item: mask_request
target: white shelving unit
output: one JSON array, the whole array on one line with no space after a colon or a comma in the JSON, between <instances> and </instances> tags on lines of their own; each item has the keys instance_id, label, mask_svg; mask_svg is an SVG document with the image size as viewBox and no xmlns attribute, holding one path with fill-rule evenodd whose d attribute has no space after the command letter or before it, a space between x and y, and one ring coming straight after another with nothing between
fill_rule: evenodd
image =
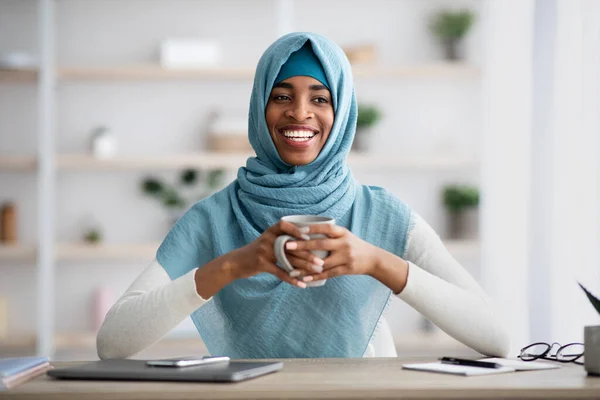
<instances>
[{"instance_id":1,"label":"white shelving unit","mask_svg":"<svg viewBox=\"0 0 600 400\"><path fill-rule=\"evenodd\" d=\"M80 81L225 80L252 80L255 69L241 68L229 68L194 70L169 70L156 65L101 67L56 67L55 62L55 0L39 0L39 32L40 66L38 70L26 69L14 70L0 69L0 82L37 84L38 96L37 133L39 146L38 155L9 156L0 154L0 172L38 173L38 241L34 245L0 246L0 261L37 261L37 333L35 337L38 354L52 356L58 341L54 327L55 285L54 281L56 261L75 261L129 259L151 259L160 243L114 244L91 245L72 243L57 243L54 216L57 173L66 172L145 170L166 170L187 168L216 168L232 170L244 165L250 154L198 153L167 156L121 156L111 159L99 159L83 154L55 154L55 86L61 82ZM437 155L403 157L396 155L373 157L361 154L351 154L348 164L357 168L384 168L419 171L452 170L470 170L479 167L479 161L469 157ZM478 67L459 63L437 63L433 64L394 66L354 66L354 76L363 79L452 77L458 79L478 79L482 73ZM446 245L452 254L479 254L478 241L448 241ZM281 30L291 26L290 0L279 0L277 18Z\"/></svg>"}]
</instances>

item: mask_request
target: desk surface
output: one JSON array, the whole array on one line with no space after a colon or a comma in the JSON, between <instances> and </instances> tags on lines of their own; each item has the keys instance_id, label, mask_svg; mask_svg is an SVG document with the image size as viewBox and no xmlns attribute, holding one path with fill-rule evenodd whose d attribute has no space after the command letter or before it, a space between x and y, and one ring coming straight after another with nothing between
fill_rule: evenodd
<instances>
[{"instance_id":1,"label":"desk surface","mask_svg":"<svg viewBox=\"0 0 600 400\"><path fill-rule=\"evenodd\" d=\"M284 360L285 367L279 372L240 383L226 384L151 382L77 381L55 380L44 376L9 391L0 393L0 399L104 399L108 398L131 399L137 398L154 399L225 399L292 398L296 399L401 398L407 399L428 398L498 398L507 399L542 398L547 399L600 398L600 378L588 377L582 366L566 365L559 369L540 371L527 371L495 375L466 377L414 371L402 370L400 365L410 362L433 361L428 359L379 358L375 359L306 359ZM56 367L70 366L81 363L57 362Z\"/></svg>"}]
</instances>

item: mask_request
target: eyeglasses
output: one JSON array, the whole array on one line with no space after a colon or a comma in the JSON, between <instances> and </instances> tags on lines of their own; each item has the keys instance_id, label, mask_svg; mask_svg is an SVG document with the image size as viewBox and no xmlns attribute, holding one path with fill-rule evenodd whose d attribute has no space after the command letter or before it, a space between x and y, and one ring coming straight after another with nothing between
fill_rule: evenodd
<instances>
[{"instance_id":1,"label":"eyeglasses","mask_svg":"<svg viewBox=\"0 0 600 400\"><path fill-rule=\"evenodd\" d=\"M537 342L522 348L518 357L519 358L524 361L531 361L541 359L556 361L564 363L572 362L583 366L584 346L582 343L572 343L562 346L556 342L550 344L543 342ZM553 355L552 350L557 346L559 347Z\"/></svg>"}]
</instances>

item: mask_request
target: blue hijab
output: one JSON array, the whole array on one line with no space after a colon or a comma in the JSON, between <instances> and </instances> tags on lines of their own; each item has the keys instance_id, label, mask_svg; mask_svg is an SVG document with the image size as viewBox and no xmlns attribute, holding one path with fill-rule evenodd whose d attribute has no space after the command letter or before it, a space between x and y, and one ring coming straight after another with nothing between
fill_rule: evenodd
<instances>
[{"instance_id":1,"label":"blue hijab","mask_svg":"<svg viewBox=\"0 0 600 400\"><path fill-rule=\"evenodd\" d=\"M356 128L357 107L349 62L340 47L322 36L310 33L293 33L281 37L268 48L260 60L256 70L249 111L249 140L256 153L238 172L237 179L224 189L192 206L167 235L157 252L157 260L173 280L217 257L248 244L283 216L297 214L323 215L332 217L360 238L401 257L404 253L410 217L410 209L382 188L359 185L355 180L346 162ZM235 280L190 315L211 354L242 358L353 357L361 357L367 348L392 292L378 281L368 276L357 275L336 277L321 287L302 289L289 285L270 274L262 273L248 279ZM292 53L300 49L308 40L323 68L332 97L335 116L334 124L325 145L317 158L307 166L290 166L281 159L271 138L265 120L265 110L271 89L282 66Z\"/></svg>"}]
</instances>

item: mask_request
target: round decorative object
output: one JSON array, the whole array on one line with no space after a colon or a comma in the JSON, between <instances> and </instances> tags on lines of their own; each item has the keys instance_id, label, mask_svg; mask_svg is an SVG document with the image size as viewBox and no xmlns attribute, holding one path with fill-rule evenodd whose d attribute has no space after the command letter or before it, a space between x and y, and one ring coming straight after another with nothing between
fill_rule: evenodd
<instances>
[{"instance_id":1,"label":"round decorative object","mask_svg":"<svg viewBox=\"0 0 600 400\"><path fill-rule=\"evenodd\" d=\"M117 148L117 144L116 139L113 134L111 134L108 128L102 126L95 128L92 132L91 141L92 153L95 157L102 158L110 158L116 155Z\"/></svg>"}]
</instances>

